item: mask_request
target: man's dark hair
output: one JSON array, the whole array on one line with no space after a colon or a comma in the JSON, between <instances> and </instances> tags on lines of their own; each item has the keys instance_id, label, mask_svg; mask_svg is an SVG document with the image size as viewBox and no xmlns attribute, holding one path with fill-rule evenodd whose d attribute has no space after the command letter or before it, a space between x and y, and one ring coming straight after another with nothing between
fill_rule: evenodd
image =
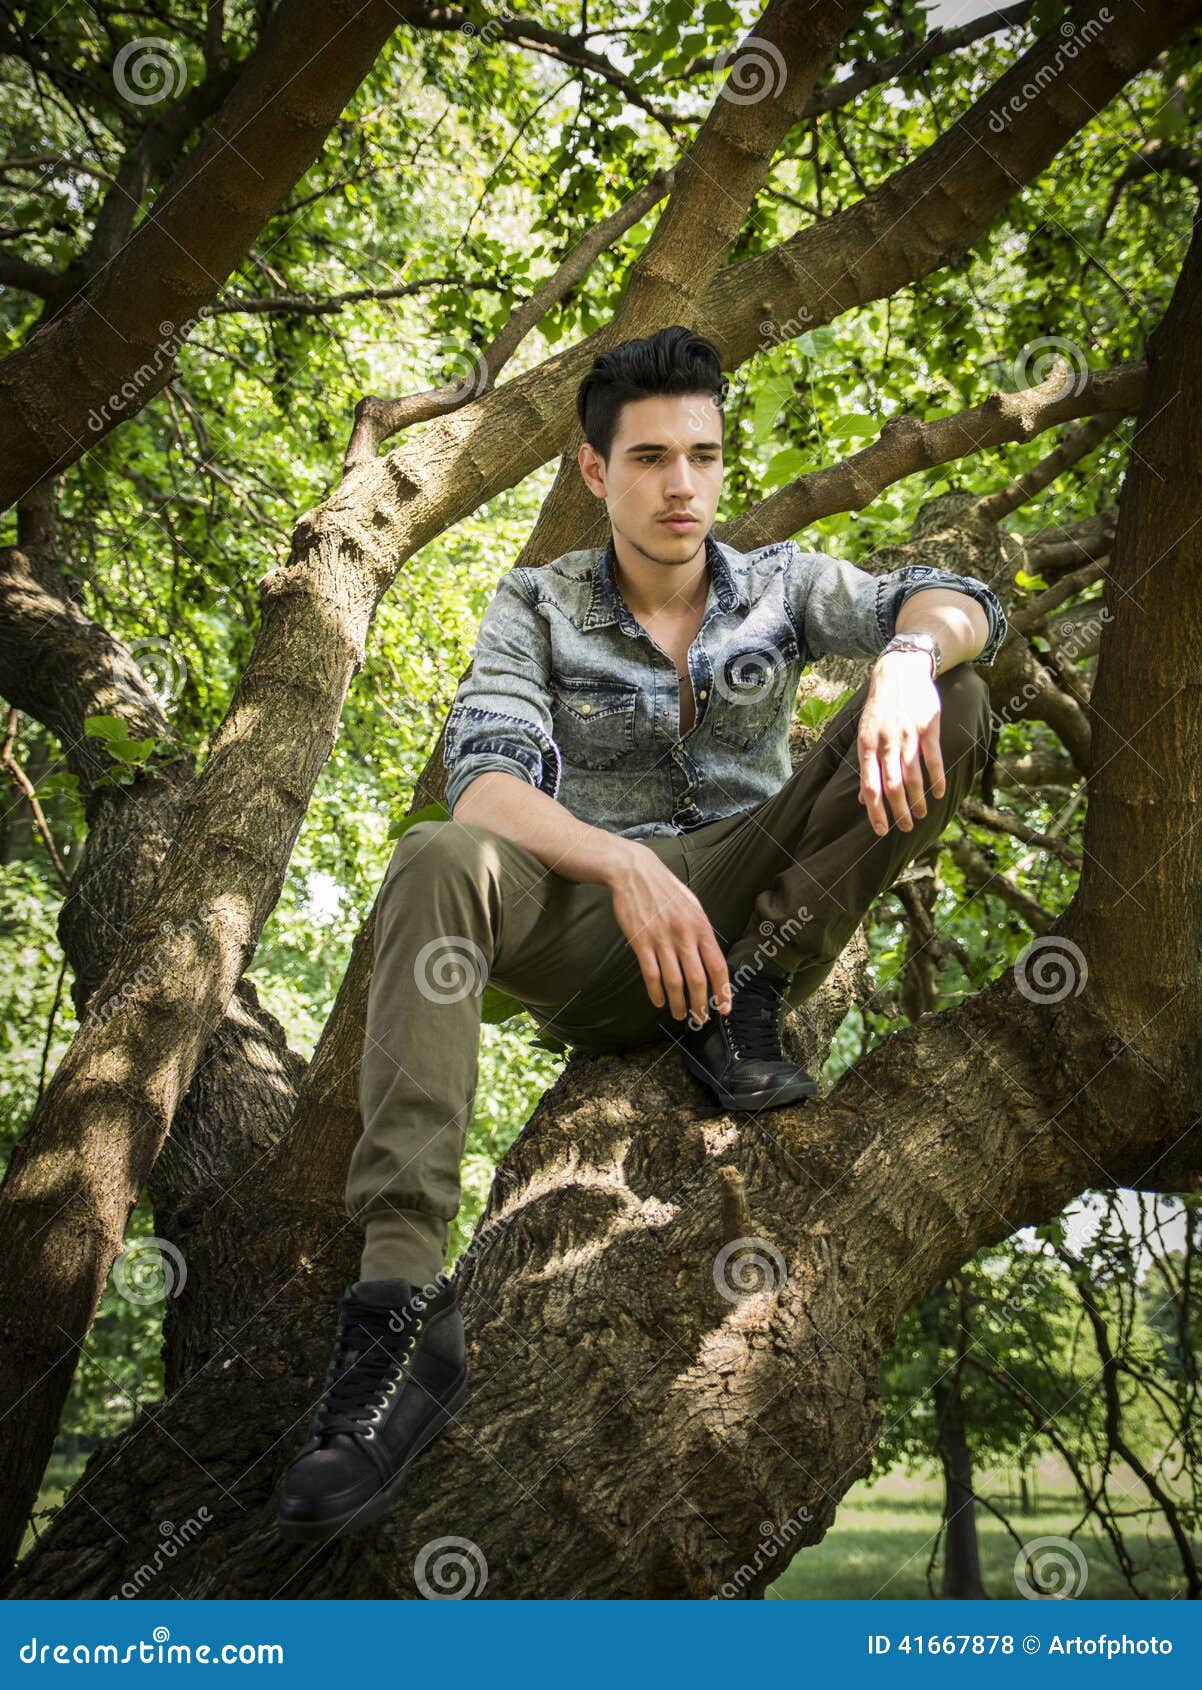
<instances>
[{"instance_id":1,"label":"man's dark hair","mask_svg":"<svg viewBox=\"0 0 1202 1690\"><path fill-rule=\"evenodd\" d=\"M719 351L711 340L680 325L670 325L644 338L626 340L598 355L577 390L577 412L585 438L607 464L623 404L647 397L663 394L710 393L722 417L727 385L723 376Z\"/></svg>"}]
</instances>

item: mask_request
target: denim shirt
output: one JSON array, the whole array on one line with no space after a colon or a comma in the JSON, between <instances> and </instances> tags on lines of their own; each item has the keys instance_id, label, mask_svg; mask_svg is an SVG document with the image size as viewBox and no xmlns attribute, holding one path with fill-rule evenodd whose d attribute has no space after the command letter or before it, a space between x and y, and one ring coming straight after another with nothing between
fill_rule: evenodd
<instances>
[{"instance_id":1,"label":"denim shirt","mask_svg":"<svg viewBox=\"0 0 1202 1690\"><path fill-rule=\"evenodd\" d=\"M683 833L775 795L790 775L789 726L800 675L808 664L827 653L873 658L893 635L899 610L911 593L936 585L964 591L985 609L990 631L976 663L992 664L1008 627L1000 601L983 581L930 566L913 564L881 576L787 540L744 553L710 535L706 539L709 586L702 622L686 657L697 709L693 727L681 734L678 673L672 657L647 633L616 590L612 535L605 546L572 551L539 568L514 567L502 576L481 620L472 668L460 683L445 730L446 802L451 809L467 785L485 770L503 770L526 780L586 822L629 838Z\"/></svg>"}]
</instances>

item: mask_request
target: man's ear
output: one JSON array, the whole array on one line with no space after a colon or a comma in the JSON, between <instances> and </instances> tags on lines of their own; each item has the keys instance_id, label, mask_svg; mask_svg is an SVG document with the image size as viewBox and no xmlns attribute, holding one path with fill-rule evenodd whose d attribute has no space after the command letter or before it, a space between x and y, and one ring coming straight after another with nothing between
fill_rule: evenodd
<instances>
[{"instance_id":1,"label":"man's ear","mask_svg":"<svg viewBox=\"0 0 1202 1690\"><path fill-rule=\"evenodd\" d=\"M578 449L577 460L582 476L590 492L599 498L604 498L606 490L604 476L605 464L599 453L585 440Z\"/></svg>"}]
</instances>

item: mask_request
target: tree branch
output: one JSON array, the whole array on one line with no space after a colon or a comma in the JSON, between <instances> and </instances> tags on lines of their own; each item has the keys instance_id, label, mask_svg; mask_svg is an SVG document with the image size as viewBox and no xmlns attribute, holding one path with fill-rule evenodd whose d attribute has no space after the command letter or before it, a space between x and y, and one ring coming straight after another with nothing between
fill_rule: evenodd
<instances>
[{"instance_id":1,"label":"tree branch","mask_svg":"<svg viewBox=\"0 0 1202 1690\"><path fill-rule=\"evenodd\" d=\"M161 191L151 211L119 249L111 248L78 297L60 304L58 315L0 364L0 507L9 505L42 478L76 461L83 451L148 402L170 380L179 348L286 193L319 153L323 140L396 24L396 10L385 0L291 0L277 9L200 144Z\"/></svg>"}]
</instances>

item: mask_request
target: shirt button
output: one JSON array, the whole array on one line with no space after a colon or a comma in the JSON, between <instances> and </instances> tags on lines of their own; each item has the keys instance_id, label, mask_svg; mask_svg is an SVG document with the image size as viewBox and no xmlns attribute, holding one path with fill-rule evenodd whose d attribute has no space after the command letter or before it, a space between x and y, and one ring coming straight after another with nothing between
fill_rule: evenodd
<instances>
[{"instance_id":1,"label":"shirt button","mask_svg":"<svg viewBox=\"0 0 1202 1690\"><path fill-rule=\"evenodd\" d=\"M581 706L581 710L582 714L586 714L590 712L591 706L589 703L585 702Z\"/></svg>"},{"instance_id":2,"label":"shirt button","mask_svg":"<svg viewBox=\"0 0 1202 1690\"><path fill-rule=\"evenodd\" d=\"M698 695L699 699L705 699L707 695L707 689L701 689Z\"/></svg>"}]
</instances>

